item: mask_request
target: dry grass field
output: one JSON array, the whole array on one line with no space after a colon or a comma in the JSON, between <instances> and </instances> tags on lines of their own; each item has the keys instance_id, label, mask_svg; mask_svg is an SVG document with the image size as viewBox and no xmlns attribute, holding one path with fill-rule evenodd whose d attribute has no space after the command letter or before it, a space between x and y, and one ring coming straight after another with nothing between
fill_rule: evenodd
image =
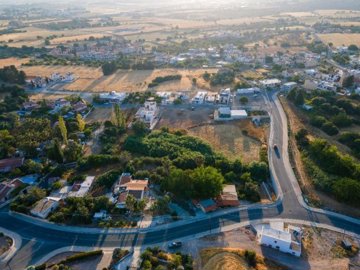
<instances>
[{"instance_id":1,"label":"dry grass field","mask_svg":"<svg viewBox=\"0 0 360 270\"><path fill-rule=\"evenodd\" d=\"M12 57L10 58L0 59L0 68L3 68L5 66L15 65L17 68L21 67L22 64L26 63L31 59L27 58L18 58Z\"/></svg>"},{"instance_id":2,"label":"dry grass field","mask_svg":"<svg viewBox=\"0 0 360 270\"><path fill-rule=\"evenodd\" d=\"M320 34L318 35L321 40L326 44L330 43L330 42L334 44L334 46L341 46L343 45L348 46L352 44L360 44L360 34L346 34L336 33L332 33L330 34Z\"/></svg>"},{"instance_id":3,"label":"dry grass field","mask_svg":"<svg viewBox=\"0 0 360 270\"><path fill-rule=\"evenodd\" d=\"M260 152L262 144L266 142L266 127L255 127L250 120L243 120L221 124L212 124L202 125L189 129L189 134L195 136L199 137L211 144L214 149L222 153L229 158L232 159L240 158L243 162L248 163L252 161L258 161L260 157Z\"/></svg>"},{"instance_id":4,"label":"dry grass field","mask_svg":"<svg viewBox=\"0 0 360 270\"><path fill-rule=\"evenodd\" d=\"M24 70L28 76L49 76L55 72L64 73L69 72L73 72L77 78L74 82L67 84L61 86L61 90L95 92L118 91L127 92L144 91L148 89L148 84L157 77L161 76L181 74L183 78L179 81L171 81L165 82L154 88L157 91L177 91L188 90L193 87L192 80L193 78L197 78L202 88L211 89L208 83L207 83L202 80L202 75L206 72L213 73L217 71L217 69L196 69L190 70L168 69L142 70L127 71L123 70L119 70L115 74L108 76L103 76L101 69L93 68L82 66L33 66L29 67L25 66L21 69Z\"/></svg>"},{"instance_id":5,"label":"dry grass field","mask_svg":"<svg viewBox=\"0 0 360 270\"><path fill-rule=\"evenodd\" d=\"M256 261L257 263L255 267L249 266L244 257L245 250L241 249L231 248L207 248L200 251L201 260L202 262L203 270L245 270L249 269L264 270L276 270L287 269L287 268L280 266L273 262L268 260L262 256L258 255L256 257Z\"/></svg>"}]
</instances>

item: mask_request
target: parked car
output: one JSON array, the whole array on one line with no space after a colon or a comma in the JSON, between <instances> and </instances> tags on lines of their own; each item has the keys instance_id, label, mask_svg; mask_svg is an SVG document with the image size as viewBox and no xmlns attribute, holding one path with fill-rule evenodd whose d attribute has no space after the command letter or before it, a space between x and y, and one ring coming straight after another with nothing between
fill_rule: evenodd
<instances>
[{"instance_id":1,"label":"parked car","mask_svg":"<svg viewBox=\"0 0 360 270\"><path fill-rule=\"evenodd\" d=\"M182 242L178 241L177 242L173 242L169 243L168 248L178 248L182 246Z\"/></svg>"}]
</instances>

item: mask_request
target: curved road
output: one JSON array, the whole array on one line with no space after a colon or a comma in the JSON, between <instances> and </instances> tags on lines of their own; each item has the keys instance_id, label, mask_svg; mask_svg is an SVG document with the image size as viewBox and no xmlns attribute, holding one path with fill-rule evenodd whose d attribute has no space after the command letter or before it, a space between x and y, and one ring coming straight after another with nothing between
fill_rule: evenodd
<instances>
[{"instance_id":1,"label":"curved road","mask_svg":"<svg viewBox=\"0 0 360 270\"><path fill-rule=\"evenodd\" d=\"M209 215L206 219L175 223L168 226L164 225L148 230L142 229L136 230L132 229L124 230L120 233L110 232L95 233L73 232L67 232L34 224L18 218L12 215L4 208L0 213L0 226L17 233L22 237L22 245L20 249L6 266L0 266L1 269L19 270L38 261L49 252L62 247L75 245L79 246L110 247L129 246L160 243L174 239L193 235L244 221L253 221L265 218L280 218L295 219L331 225L360 235L360 220L317 209L313 209L306 206L302 198L301 193L289 161L287 147L287 120L280 104L275 95L270 97L268 103L270 110L272 125L270 139L270 145L277 144L279 148L279 157L269 146L269 161L272 175L279 187L279 199L275 204L256 207L250 207L246 209L232 209L224 213Z\"/></svg>"}]
</instances>

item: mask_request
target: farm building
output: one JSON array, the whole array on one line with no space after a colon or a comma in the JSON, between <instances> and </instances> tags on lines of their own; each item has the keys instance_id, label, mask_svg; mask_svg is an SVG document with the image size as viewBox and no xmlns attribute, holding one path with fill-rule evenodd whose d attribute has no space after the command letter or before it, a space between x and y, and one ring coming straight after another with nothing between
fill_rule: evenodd
<instances>
[{"instance_id":1,"label":"farm building","mask_svg":"<svg viewBox=\"0 0 360 270\"><path fill-rule=\"evenodd\" d=\"M214 111L214 120L218 121L231 120L235 120L244 119L248 117L248 115L246 111L244 110L231 110L230 107L221 107Z\"/></svg>"}]
</instances>

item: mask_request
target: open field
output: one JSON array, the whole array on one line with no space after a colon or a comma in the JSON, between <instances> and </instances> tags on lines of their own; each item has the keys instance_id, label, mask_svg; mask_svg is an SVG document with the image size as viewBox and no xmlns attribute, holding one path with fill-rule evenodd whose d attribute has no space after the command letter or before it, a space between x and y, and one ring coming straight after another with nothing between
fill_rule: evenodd
<instances>
[{"instance_id":1,"label":"open field","mask_svg":"<svg viewBox=\"0 0 360 270\"><path fill-rule=\"evenodd\" d=\"M261 256L257 255L256 259L257 265L253 268L251 268L246 261L244 256L245 250L233 248L209 248L201 251L200 253L201 259L203 263L203 270L245 270L249 269L264 270L273 270L288 269L275 264L275 263L270 261Z\"/></svg>"},{"instance_id":2,"label":"open field","mask_svg":"<svg viewBox=\"0 0 360 270\"><path fill-rule=\"evenodd\" d=\"M86 122L88 123L99 122L104 122L111 119L112 109L112 107L110 106L108 107L95 107L91 112L86 118Z\"/></svg>"},{"instance_id":3,"label":"open field","mask_svg":"<svg viewBox=\"0 0 360 270\"><path fill-rule=\"evenodd\" d=\"M360 44L360 34L346 34L336 33L332 33L330 34L320 34L318 35L321 40L326 44L330 43L330 42L334 44L334 46L341 46L343 45L348 46L352 44Z\"/></svg>"},{"instance_id":4,"label":"open field","mask_svg":"<svg viewBox=\"0 0 360 270\"><path fill-rule=\"evenodd\" d=\"M262 145L266 140L266 128L260 127L255 127L250 120L242 120L228 123L203 125L189 129L189 134L199 137L203 139L212 145L214 149L222 153L229 158L232 159L240 158L243 162L248 163L252 161L258 161L260 158L260 152Z\"/></svg>"},{"instance_id":5,"label":"open field","mask_svg":"<svg viewBox=\"0 0 360 270\"><path fill-rule=\"evenodd\" d=\"M18 58L12 57L10 58L0 59L0 68L3 68L5 66L15 65L17 68L21 67L22 64L26 63L31 59L27 58Z\"/></svg>"},{"instance_id":6,"label":"open field","mask_svg":"<svg viewBox=\"0 0 360 270\"><path fill-rule=\"evenodd\" d=\"M49 76L53 73L58 72L63 74L67 72L73 72L78 79L71 83L55 86L54 89L59 90L97 92L117 91L124 92L144 91L148 89L148 84L157 77L162 76L181 74L183 78L179 81L171 81L165 82L154 88L157 91L173 91L188 90L193 87L192 78L197 78L202 87L211 90L211 86L202 79L202 75L206 71L213 74L218 69L194 69L190 70L176 69L135 70L131 71L119 70L115 74L108 76L103 76L102 72L100 68L93 68L82 66L33 66L29 67L25 66L22 68L28 76Z\"/></svg>"}]
</instances>

